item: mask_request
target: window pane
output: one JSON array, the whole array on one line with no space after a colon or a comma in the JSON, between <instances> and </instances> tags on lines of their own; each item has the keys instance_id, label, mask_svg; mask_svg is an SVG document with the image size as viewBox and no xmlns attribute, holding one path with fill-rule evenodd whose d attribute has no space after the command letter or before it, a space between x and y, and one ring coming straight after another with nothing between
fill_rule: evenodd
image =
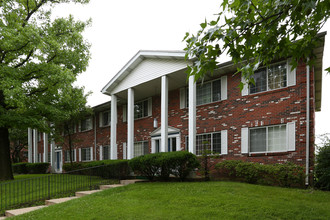
<instances>
[{"instance_id":1,"label":"window pane","mask_svg":"<svg viewBox=\"0 0 330 220\"><path fill-rule=\"evenodd\" d=\"M212 84L212 100L213 102L218 101L222 100L221 99L221 80L215 80L217 81L213 81Z\"/></svg>"},{"instance_id":2,"label":"window pane","mask_svg":"<svg viewBox=\"0 0 330 220\"><path fill-rule=\"evenodd\" d=\"M196 96L196 104L199 105L200 105L212 102L211 101L211 83L205 83L201 85L197 85Z\"/></svg>"},{"instance_id":3,"label":"window pane","mask_svg":"<svg viewBox=\"0 0 330 220\"><path fill-rule=\"evenodd\" d=\"M109 151L110 149L109 148L111 147L107 146L103 146L103 150L102 154L104 154L102 156L103 160L107 160L110 159L109 156Z\"/></svg>"},{"instance_id":4,"label":"window pane","mask_svg":"<svg viewBox=\"0 0 330 220\"><path fill-rule=\"evenodd\" d=\"M144 106L143 107L143 117L147 117L148 115L148 100L147 100L143 102Z\"/></svg>"},{"instance_id":5,"label":"window pane","mask_svg":"<svg viewBox=\"0 0 330 220\"><path fill-rule=\"evenodd\" d=\"M211 150L215 153L219 153L220 155L221 151L221 133L213 133L213 138L212 136L213 142L213 150Z\"/></svg>"},{"instance_id":6,"label":"window pane","mask_svg":"<svg viewBox=\"0 0 330 220\"><path fill-rule=\"evenodd\" d=\"M207 151L211 150L211 134L204 134L202 135L197 135L196 138L196 154L198 155L202 155L202 154L205 150Z\"/></svg>"},{"instance_id":7,"label":"window pane","mask_svg":"<svg viewBox=\"0 0 330 220\"><path fill-rule=\"evenodd\" d=\"M144 147L143 151L143 155L148 154L149 154L149 143L150 142L147 141L143 142L143 149Z\"/></svg>"},{"instance_id":8,"label":"window pane","mask_svg":"<svg viewBox=\"0 0 330 220\"><path fill-rule=\"evenodd\" d=\"M266 150L266 128L259 128L257 129L251 129L250 132L250 152L265 152Z\"/></svg>"},{"instance_id":9,"label":"window pane","mask_svg":"<svg viewBox=\"0 0 330 220\"><path fill-rule=\"evenodd\" d=\"M271 90L275 89L280 88L286 87L287 81L287 76L286 63L284 63L275 65L269 67L268 72L268 89Z\"/></svg>"},{"instance_id":10,"label":"window pane","mask_svg":"<svg viewBox=\"0 0 330 220\"><path fill-rule=\"evenodd\" d=\"M102 125L105 126L106 126L110 124L110 113L108 110L107 112L103 112L102 118L103 117Z\"/></svg>"},{"instance_id":11,"label":"window pane","mask_svg":"<svg viewBox=\"0 0 330 220\"><path fill-rule=\"evenodd\" d=\"M268 151L272 152L277 151L285 151L286 149L286 125L280 125L278 126L273 126L268 128Z\"/></svg>"},{"instance_id":12,"label":"window pane","mask_svg":"<svg viewBox=\"0 0 330 220\"><path fill-rule=\"evenodd\" d=\"M140 103L136 103L134 106L134 117L135 119L140 118L144 117L143 116L143 107L142 102L138 102Z\"/></svg>"},{"instance_id":13,"label":"window pane","mask_svg":"<svg viewBox=\"0 0 330 220\"><path fill-rule=\"evenodd\" d=\"M255 81L255 85L251 84L250 87L250 94L256 93L259 92L266 91L267 87L267 80L266 69L262 69L260 70L255 72L253 77Z\"/></svg>"}]
</instances>

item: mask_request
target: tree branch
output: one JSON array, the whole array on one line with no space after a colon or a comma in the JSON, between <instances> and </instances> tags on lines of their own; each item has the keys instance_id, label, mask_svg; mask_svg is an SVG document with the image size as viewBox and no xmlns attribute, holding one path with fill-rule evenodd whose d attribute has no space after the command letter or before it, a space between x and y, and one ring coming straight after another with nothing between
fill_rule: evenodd
<instances>
[{"instance_id":1,"label":"tree branch","mask_svg":"<svg viewBox=\"0 0 330 220\"><path fill-rule=\"evenodd\" d=\"M32 49L24 60L20 63L13 67L16 68L17 68L25 64L29 59L32 55L34 51L34 49Z\"/></svg>"}]
</instances>

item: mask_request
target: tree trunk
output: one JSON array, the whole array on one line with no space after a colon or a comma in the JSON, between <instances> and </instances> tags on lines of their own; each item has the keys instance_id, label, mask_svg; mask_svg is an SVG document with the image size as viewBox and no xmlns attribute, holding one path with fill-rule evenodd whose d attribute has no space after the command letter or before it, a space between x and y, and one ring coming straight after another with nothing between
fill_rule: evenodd
<instances>
[{"instance_id":1,"label":"tree trunk","mask_svg":"<svg viewBox=\"0 0 330 220\"><path fill-rule=\"evenodd\" d=\"M12 180L13 178L12 168L10 154L10 150L9 133L8 128L2 127L0 127L0 181L3 180Z\"/></svg>"}]
</instances>

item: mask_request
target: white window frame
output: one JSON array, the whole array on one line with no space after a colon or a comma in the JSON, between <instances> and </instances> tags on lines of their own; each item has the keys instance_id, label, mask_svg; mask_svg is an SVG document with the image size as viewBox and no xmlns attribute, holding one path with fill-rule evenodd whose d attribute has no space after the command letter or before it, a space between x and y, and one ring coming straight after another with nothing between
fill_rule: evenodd
<instances>
[{"instance_id":1,"label":"white window frame","mask_svg":"<svg viewBox=\"0 0 330 220\"><path fill-rule=\"evenodd\" d=\"M152 137L151 140L151 153L157 153L156 150L156 142L158 139L159 143L159 152L161 152L161 136L155 136L157 137ZM180 151L181 149L181 137L180 133L176 133L178 134L170 134L168 135L168 139L172 138L176 138L176 151ZM170 144L171 151L173 150L171 145ZM166 147L166 152L168 149L168 147Z\"/></svg>"},{"instance_id":2,"label":"white window frame","mask_svg":"<svg viewBox=\"0 0 330 220\"><path fill-rule=\"evenodd\" d=\"M145 141L140 141L134 142L133 151L133 157L136 157L144 155L149 154L149 142L148 140L143 140ZM143 144L142 147L143 147L142 150L143 151L141 155L135 155L135 145L138 144ZM144 144L146 143L148 146L148 150L146 153L145 151Z\"/></svg>"},{"instance_id":3,"label":"white window frame","mask_svg":"<svg viewBox=\"0 0 330 220\"><path fill-rule=\"evenodd\" d=\"M93 118L91 117L87 117L89 118L86 118L80 121L79 124L79 132L84 132L89 131L93 129ZM82 125L81 127L82 121L86 121L86 124L87 124L87 120L91 120L90 121L89 125L88 125L85 125L89 127L86 127L86 130L82 130Z\"/></svg>"},{"instance_id":4,"label":"white window frame","mask_svg":"<svg viewBox=\"0 0 330 220\"><path fill-rule=\"evenodd\" d=\"M64 153L64 161L65 163L70 162L70 160L68 157L69 161L68 159L67 161L67 155L69 157L70 156L66 154L69 153L69 150L65 150ZM76 149L72 149L73 162L76 162Z\"/></svg>"},{"instance_id":5,"label":"white window frame","mask_svg":"<svg viewBox=\"0 0 330 220\"><path fill-rule=\"evenodd\" d=\"M149 97L149 98L138 101L134 103L134 120L137 120L145 118L152 116L152 97ZM142 102L144 102L147 101L148 105L147 110L146 108L147 112L147 116L143 116L138 118L135 118L135 105ZM127 122L127 105L123 105L123 122ZM145 111L145 109L142 110ZM143 106L144 108L144 105Z\"/></svg>"},{"instance_id":6,"label":"white window frame","mask_svg":"<svg viewBox=\"0 0 330 220\"><path fill-rule=\"evenodd\" d=\"M93 151L92 147L83 147L85 148L80 148L80 158L82 162L91 161L92 161L93 155L92 151ZM89 150L89 159L83 159L83 151L85 150Z\"/></svg>"},{"instance_id":7,"label":"white window frame","mask_svg":"<svg viewBox=\"0 0 330 220\"><path fill-rule=\"evenodd\" d=\"M105 127L110 126L111 122L111 113L108 109L107 111L103 111L99 113L99 127ZM106 124L104 124L104 119L103 121L104 117L104 113L105 114L107 113L108 115L108 123Z\"/></svg>"}]
</instances>

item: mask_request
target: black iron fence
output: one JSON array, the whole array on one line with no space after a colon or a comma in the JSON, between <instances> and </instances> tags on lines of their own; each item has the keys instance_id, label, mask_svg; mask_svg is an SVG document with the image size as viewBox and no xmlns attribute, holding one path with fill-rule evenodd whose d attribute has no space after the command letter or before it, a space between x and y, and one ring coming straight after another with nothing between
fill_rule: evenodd
<instances>
[{"instance_id":1,"label":"black iron fence","mask_svg":"<svg viewBox=\"0 0 330 220\"><path fill-rule=\"evenodd\" d=\"M110 165L99 166L81 169L60 174L51 174L33 178L4 182L0 183L0 216L4 214L5 210L26 207L33 205L43 204L45 199L58 198L74 195L76 191L98 189L100 185L102 185L118 183L121 176L115 176L112 174Z\"/></svg>"}]
</instances>

